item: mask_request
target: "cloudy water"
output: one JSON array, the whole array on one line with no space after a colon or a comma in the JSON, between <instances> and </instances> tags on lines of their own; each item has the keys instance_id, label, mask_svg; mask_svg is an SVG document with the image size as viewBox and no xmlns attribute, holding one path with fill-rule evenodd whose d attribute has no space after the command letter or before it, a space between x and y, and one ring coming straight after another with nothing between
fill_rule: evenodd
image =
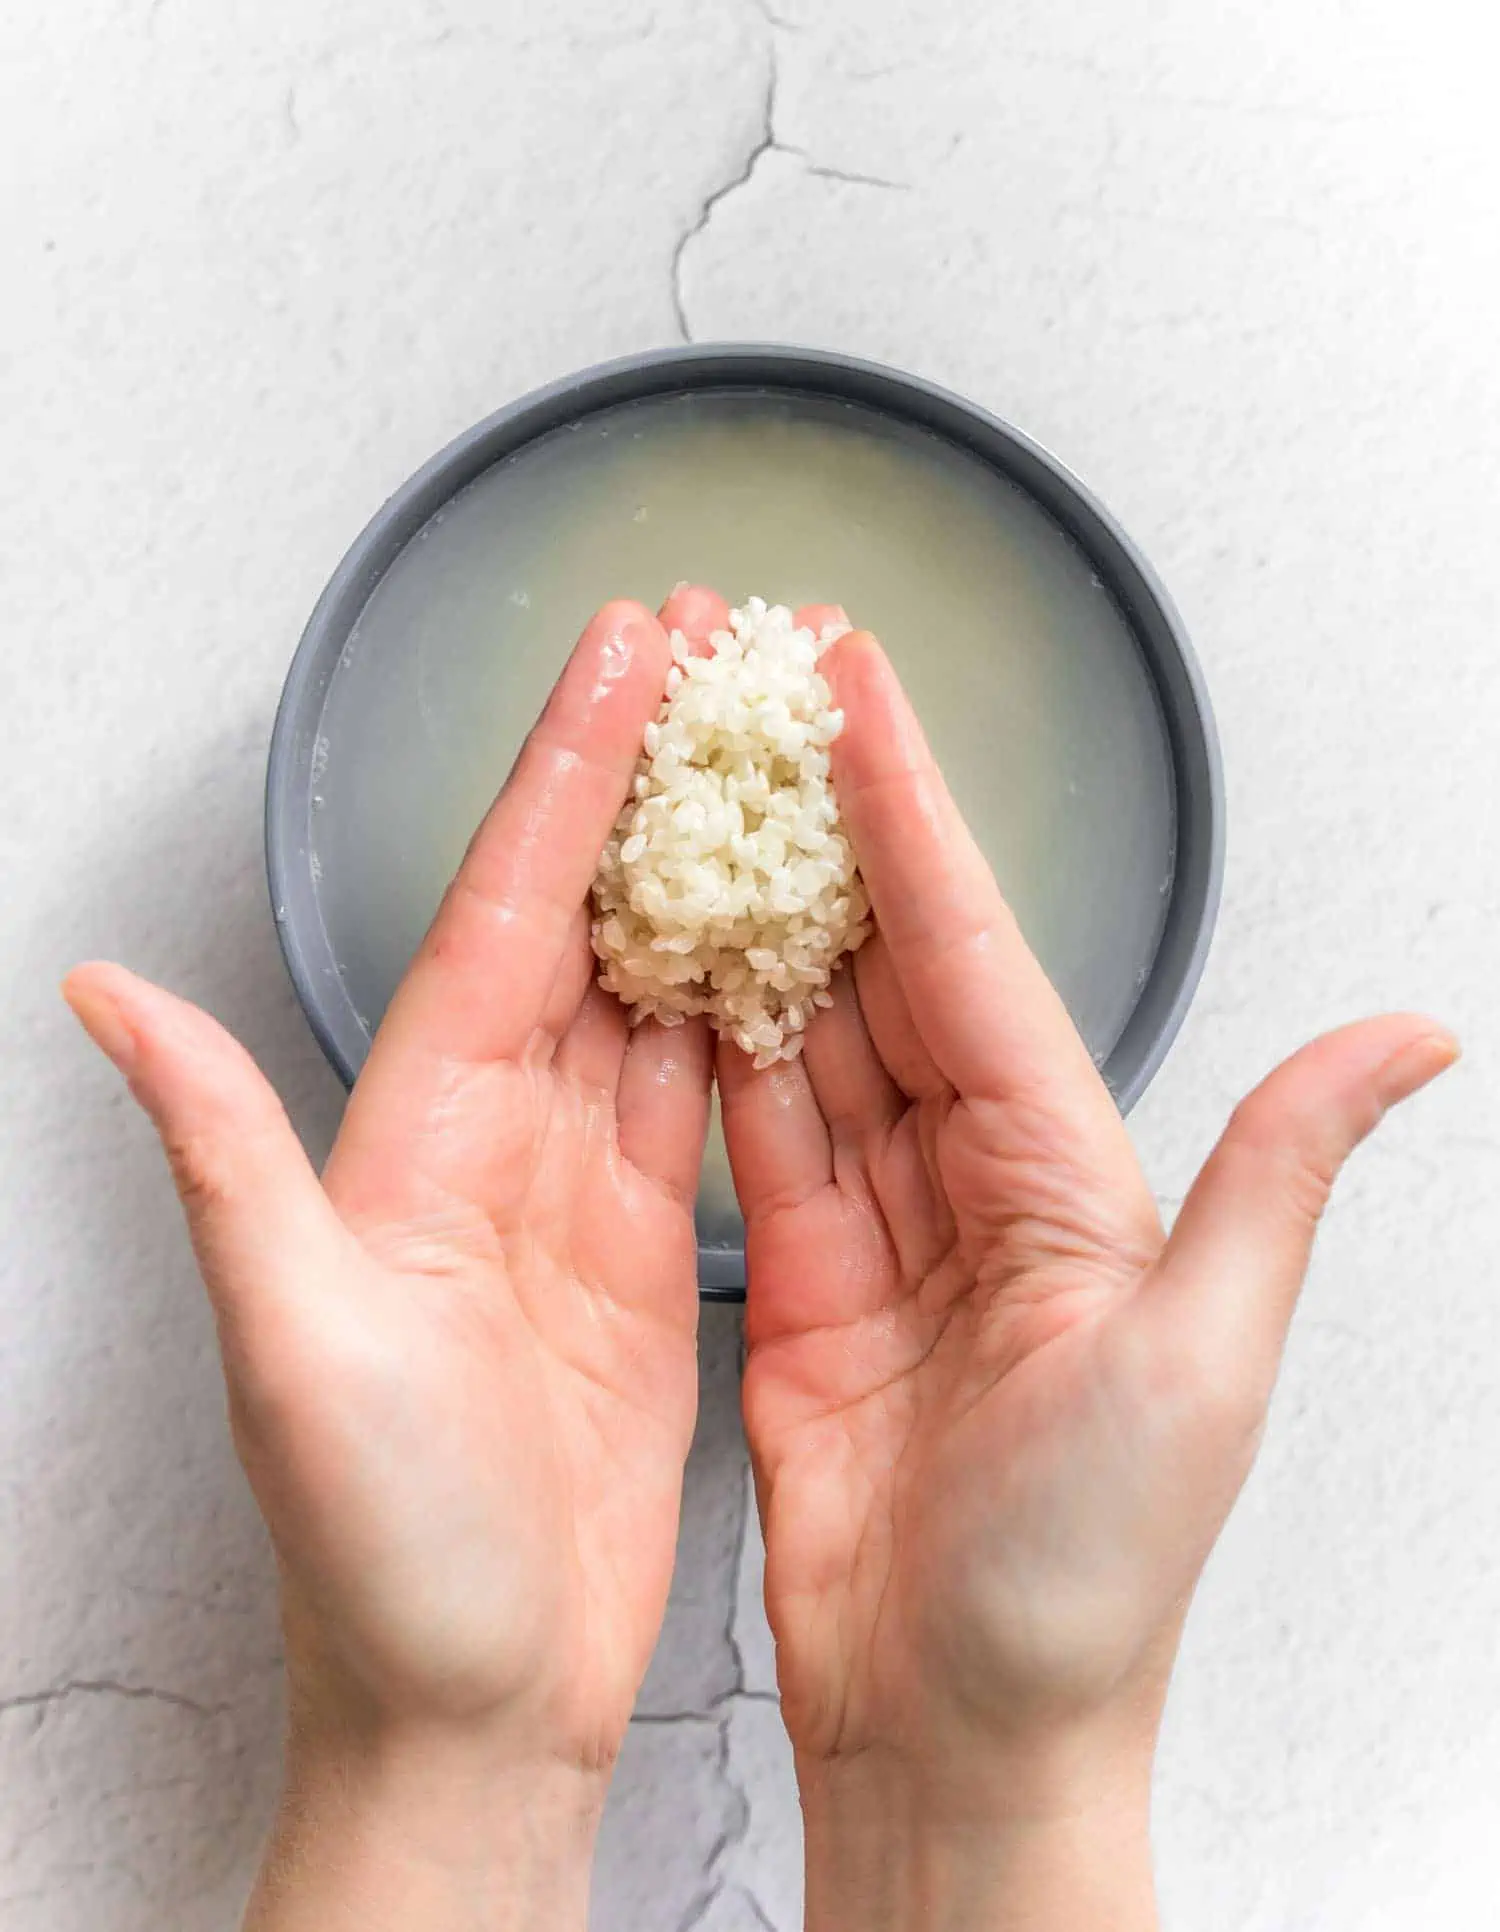
<instances>
[{"instance_id":1,"label":"cloudy water","mask_svg":"<svg viewBox=\"0 0 1500 1932\"><path fill-rule=\"evenodd\" d=\"M785 603L836 601L883 639L913 699L951 786L1033 945L1100 1060L1121 1034L1154 958L1173 865L1173 787L1166 736L1151 680L1129 628L1082 554L1030 498L948 442L861 407L790 394L739 390L654 399L609 410L533 444L480 477L409 544L374 592L327 693L311 803L311 851L325 925L351 1001L372 1030L580 628L600 603L624 595L655 606L682 579ZM733 1239L739 1226L716 1128L699 1213L705 1237Z\"/></svg>"}]
</instances>

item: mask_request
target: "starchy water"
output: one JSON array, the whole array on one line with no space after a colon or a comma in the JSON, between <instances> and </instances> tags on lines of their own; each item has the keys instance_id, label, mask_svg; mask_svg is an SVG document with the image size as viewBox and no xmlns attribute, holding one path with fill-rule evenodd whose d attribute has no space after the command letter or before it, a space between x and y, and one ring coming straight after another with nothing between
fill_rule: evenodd
<instances>
[{"instance_id":1,"label":"starchy water","mask_svg":"<svg viewBox=\"0 0 1500 1932\"><path fill-rule=\"evenodd\" d=\"M860 406L773 391L722 390L622 405L534 443L478 478L410 543L374 591L328 691L314 767L309 850L326 928L351 1002L371 1030L577 633L599 603L621 595L658 605L679 580L711 583L735 601L752 591L779 602L836 601L885 641L951 784L1029 938L1100 1061L1118 1040L1148 974L1166 910L1174 853L1173 769L1155 690L1129 625L1079 549L1029 496L947 441ZM733 1240L739 1224L716 1126L699 1211L705 1239Z\"/></svg>"}]
</instances>

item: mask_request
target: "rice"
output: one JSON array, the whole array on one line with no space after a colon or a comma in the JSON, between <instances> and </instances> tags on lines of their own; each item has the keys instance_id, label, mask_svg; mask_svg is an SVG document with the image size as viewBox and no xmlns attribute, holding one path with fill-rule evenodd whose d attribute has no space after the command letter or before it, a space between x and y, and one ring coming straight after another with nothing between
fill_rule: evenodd
<instances>
[{"instance_id":1,"label":"rice","mask_svg":"<svg viewBox=\"0 0 1500 1932\"><path fill-rule=\"evenodd\" d=\"M844 724L816 662L840 630L797 629L789 610L752 597L711 640L711 655L695 656L680 633L672 636L673 663L659 717L647 726L631 794L602 853L594 888L593 947L602 964L600 982L629 1006L632 1025L652 1015L668 1027L700 1013L763 1068L797 1057L812 1014L832 1001L828 989L834 967L869 933L869 905L830 783L829 748Z\"/></svg>"}]
</instances>

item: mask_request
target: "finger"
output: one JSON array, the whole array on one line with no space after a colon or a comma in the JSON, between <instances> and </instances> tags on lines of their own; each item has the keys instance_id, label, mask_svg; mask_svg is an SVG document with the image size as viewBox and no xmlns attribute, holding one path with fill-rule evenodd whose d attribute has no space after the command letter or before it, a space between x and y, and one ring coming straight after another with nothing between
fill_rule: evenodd
<instances>
[{"instance_id":1,"label":"finger","mask_svg":"<svg viewBox=\"0 0 1500 1932\"><path fill-rule=\"evenodd\" d=\"M834 1179L832 1143L801 1059L761 1069L733 1042L720 1039L716 1064L725 1139L735 1186L747 1226L802 1203Z\"/></svg>"},{"instance_id":2,"label":"finger","mask_svg":"<svg viewBox=\"0 0 1500 1932\"><path fill-rule=\"evenodd\" d=\"M1343 1163L1388 1112L1454 1062L1460 1049L1450 1034L1418 1015L1391 1015L1340 1029L1301 1049L1240 1104L1186 1200L1149 1289L1162 1320L1206 1338L1214 1360L1259 1364L1269 1386L1303 1279L1322 1212Z\"/></svg>"},{"instance_id":3,"label":"finger","mask_svg":"<svg viewBox=\"0 0 1500 1932\"><path fill-rule=\"evenodd\" d=\"M576 949L569 945L548 1002L543 1028L560 1040L581 1013L581 1005L598 969L588 938L589 920L585 909L579 915L582 946ZM663 605L657 617L665 632L680 632L692 646L706 650L710 634L728 624L728 605L720 595L704 587L679 584ZM594 1005L580 1040L575 1040L566 1059L576 1070L582 1062L581 1038L592 1038L600 1049L594 1056L597 1073L606 1073L613 1062L609 1091L613 1094L623 1058L628 1028L618 1002L610 998L607 1009ZM600 1024L600 1013L611 1012L619 1023ZM591 1077L590 1084L603 1085Z\"/></svg>"},{"instance_id":4,"label":"finger","mask_svg":"<svg viewBox=\"0 0 1500 1932\"><path fill-rule=\"evenodd\" d=\"M564 943L560 960L542 1012L539 1032L547 1041L560 1042L574 1022L589 988L594 982L598 964L591 945L592 910L588 904L582 904L576 911L572 927Z\"/></svg>"},{"instance_id":5,"label":"finger","mask_svg":"<svg viewBox=\"0 0 1500 1932\"><path fill-rule=\"evenodd\" d=\"M905 1099L878 1053L870 1035L850 968L851 961L835 974L830 986L832 1005L815 1013L809 1024L802 1058L814 1095L835 1147L843 1143L868 1152L882 1143L905 1111Z\"/></svg>"},{"instance_id":6,"label":"finger","mask_svg":"<svg viewBox=\"0 0 1500 1932\"><path fill-rule=\"evenodd\" d=\"M592 1096L602 1096L611 1106L616 1103L629 1035L629 1027L625 1009L617 998L594 982L588 986L572 1020L559 1043L553 1063L557 1074Z\"/></svg>"},{"instance_id":7,"label":"finger","mask_svg":"<svg viewBox=\"0 0 1500 1932\"><path fill-rule=\"evenodd\" d=\"M706 1021L697 1018L670 1029L652 1017L633 1030L624 1052L617 1104L621 1153L634 1167L676 1196L690 1210L696 1198L709 1116L713 1061L713 1037Z\"/></svg>"},{"instance_id":8,"label":"finger","mask_svg":"<svg viewBox=\"0 0 1500 1932\"><path fill-rule=\"evenodd\" d=\"M804 605L795 612L794 623L797 627L811 630L819 639L828 628L847 629L850 620L841 605L812 603Z\"/></svg>"},{"instance_id":9,"label":"finger","mask_svg":"<svg viewBox=\"0 0 1500 1932\"><path fill-rule=\"evenodd\" d=\"M874 1047L899 1089L912 1100L937 1099L953 1092L918 1033L884 939L878 928L854 956L852 968L862 1012Z\"/></svg>"},{"instance_id":10,"label":"finger","mask_svg":"<svg viewBox=\"0 0 1500 1932\"><path fill-rule=\"evenodd\" d=\"M156 1127L169 1163L206 1285L225 1334L242 1338L295 1274L299 1292L314 1292L354 1251L353 1240L332 1209L277 1097L244 1049L202 1011L114 965L92 964L76 968L63 984L64 997L91 1038L115 1064Z\"/></svg>"},{"instance_id":11,"label":"finger","mask_svg":"<svg viewBox=\"0 0 1500 1932\"><path fill-rule=\"evenodd\" d=\"M476 834L458 874L377 1035L361 1086L375 1088L417 1077L422 1063L479 1064L516 1056L541 1024L571 935L598 865L600 851L623 803L647 725L659 707L670 662L668 638L658 620L637 603L617 602L605 606L586 628L495 805Z\"/></svg>"},{"instance_id":12,"label":"finger","mask_svg":"<svg viewBox=\"0 0 1500 1932\"><path fill-rule=\"evenodd\" d=\"M914 713L882 649L869 633L855 631L834 644L823 661L847 724L832 749L835 787L884 938L919 1032L941 1073L966 1099L1024 1100L1070 1111L1079 1128L1123 1138L1118 1116L1065 1007L1027 945L941 777Z\"/></svg>"},{"instance_id":13,"label":"finger","mask_svg":"<svg viewBox=\"0 0 1500 1932\"><path fill-rule=\"evenodd\" d=\"M729 628L729 604L721 595L705 587L684 584L677 587L662 606L659 617L665 631L679 631L698 654L706 654L712 633Z\"/></svg>"},{"instance_id":14,"label":"finger","mask_svg":"<svg viewBox=\"0 0 1500 1932\"><path fill-rule=\"evenodd\" d=\"M941 1116L918 1104L910 1104L876 1047L864 1010L853 960L834 976L832 1005L811 1024L803 1056L818 1104L830 1128L840 1186L857 1198L865 1187L879 1208L904 1281L911 1286L922 1280L953 1245L954 1220L937 1177L934 1139ZM935 1091L952 1098L952 1090L934 1073ZM857 1166L852 1175L839 1158L841 1148Z\"/></svg>"}]
</instances>

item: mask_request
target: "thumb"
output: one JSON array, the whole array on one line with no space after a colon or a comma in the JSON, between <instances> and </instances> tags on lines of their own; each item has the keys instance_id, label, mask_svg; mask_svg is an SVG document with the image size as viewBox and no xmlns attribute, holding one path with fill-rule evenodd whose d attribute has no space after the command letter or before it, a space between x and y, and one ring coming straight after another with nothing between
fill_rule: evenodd
<instances>
[{"instance_id":1,"label":"thumb","mask_svg":"<svg viewBox=\"0 0 1500 1932\"><path fill-rule=\"evenodd\" d=\"M299 1281L333 1257L349 1236L332 1209L276 1095L244 1049L204 1012L114 965L92 964L75 969L63 983L63 995L88 1034L117 1067L158 1131L186 1217L195 1251L220 1323L238 1332L287 1280L294 1260Z\"/></svg>"},{"instance_id":2,"label":"thumb","mask_svg":"<svg viewBox=\"0 0 1500 1932\"><path fill-rule=\"evenodd\" d=\"M1348 1026L1317 1039L1280 1066L1238 1108L1185 1202L1157 1270L1155 1295L1180 1301L1182 1320L1207 1325L1211 1357L1227 1364L1252 1353L1273 1374L1308 1263L1318 1224L1340 1168L1389 1110L1432 1080L1459 1056L1458 1042L1434 1022L1416 1015L1391 1015Z\"/></svg>"}]
</instances>

